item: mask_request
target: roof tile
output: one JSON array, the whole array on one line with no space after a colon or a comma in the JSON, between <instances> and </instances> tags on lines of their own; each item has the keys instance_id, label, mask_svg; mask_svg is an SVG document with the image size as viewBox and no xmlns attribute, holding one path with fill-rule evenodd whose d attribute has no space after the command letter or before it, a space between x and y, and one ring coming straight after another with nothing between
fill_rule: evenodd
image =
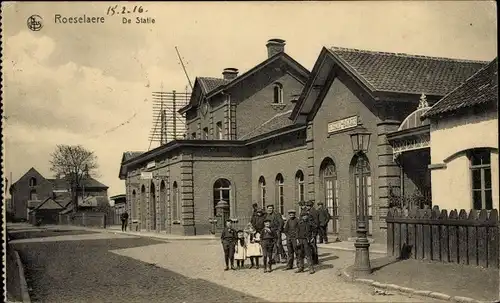
<instances>
[{"instance_id":1,"label":"roof tile","mask_svg":"<svg viewBox=\"0 0 500 303\"><path fill-rule=\"evenodd\" d=\"M244 135L239 138L241 140L253 138L273 131L292 125L293 121L289 117L292 110L288 110L288 111L277 114L267 121L262 124L258 127L252 131Z\"/></svg>"},{"instance_id":2,"label":"roof tile","mask_svg":"<svg viewBox=\"0 0 500 303\"><path fill-rule=\"evenodd\" d=\"M231 80L221 79L222 78L202 77L198 77L198 80L202 89L204 94L207 94L218 88L231 82Z\"/></svg>"},{"instance_id":3,"label":"roof tile","mask_svg":"<svg viewBox=\"0 0 500 303\"><path fill-rule=\"evenodd\" d=\"M423 56L352 49L333 47L329 50L333 55L341 61L374 91L395 92L444 96L446 94L472 75L479 69L485 66L487 62L456 59Z\"/></svg>"},{"instance_id":4,"label":"roof tile","mask_svg":"<svg viewBox=\"0 0 500 303\"><path fill-rule=\"evenodd\" d=\"M430 117L446 113L450 113L462 108L470 107L475 105L493 102L498 102L498 58L495 58L493 61L473 75L462 84L445 96L423 115L423 117Z\"/></svg>"}]
</instances>

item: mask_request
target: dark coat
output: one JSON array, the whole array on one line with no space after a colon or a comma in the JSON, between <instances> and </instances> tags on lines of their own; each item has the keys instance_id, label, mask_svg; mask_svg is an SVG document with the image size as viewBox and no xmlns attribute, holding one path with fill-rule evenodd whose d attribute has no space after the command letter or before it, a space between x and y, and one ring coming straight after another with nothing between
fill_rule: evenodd
<instances>
[{"instance_id":1,"label":"dark coat","mask_svg":"<svg viewBox=\"0 0 500 303\"><path fill-rule=\"evenodd\" d=\"M296 239L297 237L297 229L299 221L299 219L295 217L296 218L289 218L286 222L284 228L284 232L286 235L287 239Z\"/></svg>"},{"instance_id":2,"label":"dark coat","mask_svg":"<svg viewBox=\"0 0 500 303\"><path fill-rule=\"evenodd\" d=\"M282 231L284 226L284 222L283 219L281 215L275 212L271 213L273 214L267 214L264 218L271 221L271 229L276 232L280 232Z\"/></svg>"},{"instance_id":3,"label":"dark coat","mask_svg":"<svg viewBox=\"0 0 500 303\"><path fill-rule=\"evenodd\" d=\"M259 217L256 213L251 219L251 223L254 228L255 228L256 232L260 232L264 227L264 223L265 217L264 215L260 216Z\"/></svg>"},{"instance_id":4,"label":"dark coat","mask_svg":"<svg viewBox=\"0 0 500 303\"><path fill-rule=\"evenodd\" d=\"M300 219L299 220L297 226L297 239L311 239L313 236L311 229L311 225L309 221L311 221L311 219L306 220Z\"/></svg>"},{"instance_id":5,"label":"dark coat","mask_svg":"<svg viewBox=\"0 0 500 303\"><path fill-rule=\"evenodd\" d=\"M123 213L122 213L120 217L122 221L123 220L127 220L129 216L127 212Z\"/></svg>"},{"instance_id":6,"label":"dark coat","mask_svg":"<svg viewBox=\"0 0 500 303\"><path fill-rule=\"evenodd\" d=\"M319 226L326 226L331 219L331 216L326 208L323 207L323 208L318 209L317 212L318 212Z\"/></svg>"},{"instance_id":7,"label":"dark coat","mask_svg":"<svg viewBox=\"0 0 500 303\"><path fill-rule=\"evenodd\" d=\"M271 229L268 230L264 228L261 232L261 241L274 241L276 237L276 233Z\"/></svg>"},{"instance_id":8,"label":"dark coat","mask_svg":"<svg viewBox=\"0 0 500 303\"><path fill-rule=\"evenodd\" d=\"M221 234L221 241L226 242L236 242L237 238L237 234L235 229L234 228L230 228L224 227L224 228Z\"/></svg>"}]
</instances>

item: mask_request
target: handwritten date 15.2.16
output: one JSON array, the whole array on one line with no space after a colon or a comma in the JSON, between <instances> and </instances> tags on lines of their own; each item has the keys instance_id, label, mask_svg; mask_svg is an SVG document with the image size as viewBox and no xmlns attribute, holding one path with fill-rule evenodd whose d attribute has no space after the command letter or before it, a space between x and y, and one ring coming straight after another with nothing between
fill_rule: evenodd
<instances>
[{"instance_id":1,"label":"handwritten date 15.2.16","mask_svg":"<svg viewBox=\"0 0 500 303\"><path fill-rule=\"evenodd\" d=\"M115 5L113 6L108 6L106 13L108 16L119 15L129 14L140 13L145 13L149 10L145 10L142 6L129 6L131 7Z\"/></svg>"}]
</instances>

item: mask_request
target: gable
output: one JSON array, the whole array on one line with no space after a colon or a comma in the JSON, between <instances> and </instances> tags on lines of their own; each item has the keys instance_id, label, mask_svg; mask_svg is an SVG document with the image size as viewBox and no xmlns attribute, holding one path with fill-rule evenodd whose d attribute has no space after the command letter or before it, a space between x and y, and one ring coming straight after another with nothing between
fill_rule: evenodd
<instances>
[{"instance_id":1,"label":"gable","mask_svg":"<svg viewBox=\"0 0 500 303\"><path fill-rule=\"evenodd\" d=\"M28 183L30 178L36 178L37 182L37 184L42 184L42 182L47 181L34 167L32 167L21 177L14 183L11 185L14 186L20 183L24 183L24 182Z\"/></svg>"},{"instance_id":2,"label":"gable","mask_svg":"<svg viewBox=\"0 0 500 303\"><path fill-rule=\"evenodd\" d=\"M46 210L59 209L63 209L65 208L51 198L47 198L46 200L42 202L39 206L34 209L35 210Z\"/></svg>"}]
</instances>

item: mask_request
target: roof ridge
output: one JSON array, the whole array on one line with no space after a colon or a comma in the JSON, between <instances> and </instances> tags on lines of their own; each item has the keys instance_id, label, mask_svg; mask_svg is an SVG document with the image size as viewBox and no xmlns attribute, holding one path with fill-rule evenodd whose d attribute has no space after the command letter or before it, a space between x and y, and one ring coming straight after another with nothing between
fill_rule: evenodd
<instances>
[{"instance_id":1,"label":"roof ridge","mask_svg":"<svg viewBox=\"0 0 500 303\"><path fill-rule=\"evenodd\" d=\"M275 114L275 115L263 123L258 127L256 128L252 131L242 136L240 139L242 139L253 133L276 118L290 113L293 111L291 110L287 110L287 111L280 113Z\"/></svg>"},{"instance_id":2,"label":"roof ridge","mask_svg":"<svg viewBox=\"0 0 500 303\"><path fill-rule=\"evenodd\" d=\"M365 53L385 55L400 56L398 57L416 58L427 59L445 61L459 62L470 63L488 63L491 61L486 61L466 59L451 58L447 57L431 56L413 54L403 53L389 52L370 50L366 50L354 48L339 47L335 46L331 46L329 49L335 52L336 50L343 51L347 51Z\"/></svg>"}]
</instances>

